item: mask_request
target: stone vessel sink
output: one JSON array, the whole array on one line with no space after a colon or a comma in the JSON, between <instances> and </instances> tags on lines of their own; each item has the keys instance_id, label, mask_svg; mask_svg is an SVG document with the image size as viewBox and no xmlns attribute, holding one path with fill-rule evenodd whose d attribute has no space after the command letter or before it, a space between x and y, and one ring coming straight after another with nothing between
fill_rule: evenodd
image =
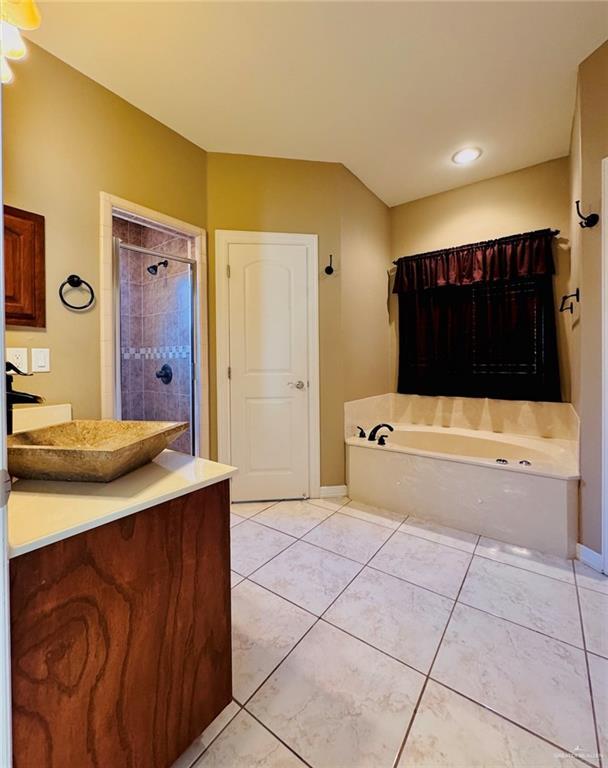
<instances>
[{"instance_id":1,"label":"stone vessel sink","mask_svg":"<svg viewBox=\"0 0 608 768\"><path fill-rule=\"evenodd\" d=\"M96 420L75 420L8 436L8 462L10 474L19 478L54 480L109 482L151 461L161 452L180 434L188 428L188 423L181 422Z\"/></svg>"}]
</instances>

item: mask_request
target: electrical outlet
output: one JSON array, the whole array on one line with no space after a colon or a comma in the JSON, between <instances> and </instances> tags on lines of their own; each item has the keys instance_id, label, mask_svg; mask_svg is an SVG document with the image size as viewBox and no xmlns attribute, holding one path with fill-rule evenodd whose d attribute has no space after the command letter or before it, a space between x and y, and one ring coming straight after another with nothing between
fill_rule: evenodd
<instances>
[{"instance_id":1,"label":"electrical outlet","mask_svg":"<svg viewBox=\"0 0 608 768\"><path fill-rule=\"evenodd\" d=\"M50 350L47 348L32 348L31 352L32 368L32 372L50 372Z\"/></svg>"},{"instance_id":2,"label":"electrical outlet","mask_svg":"<svg viewBox=\"0 0 608 768\"><path fill-rule=\"evenodd\" d=\"M6 347L6 361L10 362L18 368L22 373L29 373L28 364L28 348L18 348Z\"/></svg>"}]
</instances>

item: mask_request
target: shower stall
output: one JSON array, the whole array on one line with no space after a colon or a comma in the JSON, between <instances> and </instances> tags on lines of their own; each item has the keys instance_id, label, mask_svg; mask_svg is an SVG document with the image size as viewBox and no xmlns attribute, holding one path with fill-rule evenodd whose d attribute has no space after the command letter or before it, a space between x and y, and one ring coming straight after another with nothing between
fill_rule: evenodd
<instances>
[{"instance_id":1,"label":"shower stall","mask_svg":"<svg viewBox=\"0 0 608 768\"><path fill-rule=\"evenodd\" d=\"M188 454L196 454L196 404L195 378L196 330L195 318L196 262L193 256L193 239L173 231L152 226L147 222L114 216L113 221L115 304L116 308L116 391L117 417L126 420L184 421L189 423L189 429L175 440L171 447Z\"/></svg>"}]
</instances>

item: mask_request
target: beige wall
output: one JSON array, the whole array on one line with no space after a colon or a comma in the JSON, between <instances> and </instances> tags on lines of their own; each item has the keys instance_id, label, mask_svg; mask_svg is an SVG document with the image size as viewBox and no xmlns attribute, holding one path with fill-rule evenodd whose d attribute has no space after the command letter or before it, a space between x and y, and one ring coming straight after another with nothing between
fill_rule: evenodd
<instances>
[{"instance_id":1,"label":"beige wall","mask_svg":"<svg viewBox=\"0 0 608 768\"><path fill-rule=\"evenodd\" d=\"M388 390L388 349L385 272L389 256L389 209L340 164L306 162L207 153L33 44L27 65L20 68L15 84L5 90L5 199L8 204L43 214L46 220L47 330L10 330L6 335L9 346L50 347L52 373L37 375L27 386L52 402L71 401L76 417L100 417L100 362L98 309L79 315L67 311L57 299L57 287L73 271L97 286L99 281L99 194L102 190L209 230L210 351L211 385L210 401L212 453L216 443L215 408L214 235L217 228L316 233L319 239L322 484L335 485L344 483L343 404L346 398L370 395ZM330 278L322 272L332 252L336 273Z\"/></svg>"},{"instance_id":2,"label":"beige wall","mask_svg":"<svg viewBox=\"0 0 608 768\"><path fill-rule=\"evenodd\" d=\"M342 344L344 387L344 400L347 401L389 392L391 388L389 373L390 369L388 321L388 268L390 264L390 222L389 209L348 170L341 168L342 210L341 241L341 269L338 274L341 285Z\"/></svg>"},{"instance_id":3,"label":"beige wall","mask_svg":"<svg viewBox=\"0 0 608 768\"><path fill-rule=\"evenodd\" d=\"M581 506L580 537L582 544L601 552L601 397L602 375L601 332L602 323L601 306L601 223L593 229L581 230L573 212L573 263L578 270L581 290L580 365L580 394L576 391L576 403L581 419ZM583 62L579 69L577 109L573 128L571 154L572 160L572 207L576 199L581 199L585 213L601 211L601 161L608 156L608 41Z\"/></svg>"},{"instance_id":4,"label":"beige wall","mask_svg":"<svg viewBox=\"0 0 608 768\"><path fill-rule=\"evenodd\" d=\"M561 158L518 171L410 202L391 209L391 248L393 258L548 227L560 229L560 237L555 248L556 274L555 292L557 299L565 292L570 281L569 216L569 170L567 158ZM570 399L570 369L572 329L578 317L558 313L558 330L563 394L566 400ZM395 302L391 301L391 380L394 389L396 381L395 365L397 360Z\"/></svg>"},{"instance_id":5,"label":"beige wall","mask_svg":"<svg viewBox=\"0 0 608 768\"><path fill-rule=\"evenodd\" d=\"M386 267L389 257L389 235L388 208L341 165L217 153L208 154L208 217L211 272L209 285L214 286L214 238L216 229L311 233L319 236L319 282L321 441L321 485L339 485L344 483L343 410L344 400L388 391L388 338L386 314ZM323 271L332 253L336 272L330 278ZM215 340L211 344L211 360L215 359Z\"/></svg>"},{"instance_id":6,"label":"beige wall","mask_svg":"<svg viewBox=\"0 0 608 768\"><path fill-rule=\"evenodd\" d=\"M8 204L44 215L46 227L46 270L47 330L8 331L7 345L51 348L51 373L37 375L27 383L27 390L41 394L51 402L72 402L76 417L100 417L99 309L81 314L71 313L60 304L56 290L69 273L77 273L97 287L99 283L99 192L108 192L202 227L206 225L206 153L148 116L31 43L27 63L20 67L14 84L4 90L4 196Z\"/></svg>"}]
</instances>

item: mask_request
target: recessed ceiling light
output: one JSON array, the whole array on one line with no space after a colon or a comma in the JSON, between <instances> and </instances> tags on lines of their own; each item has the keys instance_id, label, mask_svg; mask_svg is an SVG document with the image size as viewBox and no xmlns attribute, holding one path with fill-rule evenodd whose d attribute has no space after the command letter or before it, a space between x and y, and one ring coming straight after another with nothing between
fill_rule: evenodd
<instances>
[{"instance_id":1,"label":"recessed ceiling light","mask_svg":"<svg viewBox=\"0 0 608 768\"><path fill-rule=\"evenodd\" d=\"M452 160L455 164L462 165L468 164L478 159L482 155L482 150L477 147L467 147L458 151L452 156Z\"/></svg>"}]
</instances>

